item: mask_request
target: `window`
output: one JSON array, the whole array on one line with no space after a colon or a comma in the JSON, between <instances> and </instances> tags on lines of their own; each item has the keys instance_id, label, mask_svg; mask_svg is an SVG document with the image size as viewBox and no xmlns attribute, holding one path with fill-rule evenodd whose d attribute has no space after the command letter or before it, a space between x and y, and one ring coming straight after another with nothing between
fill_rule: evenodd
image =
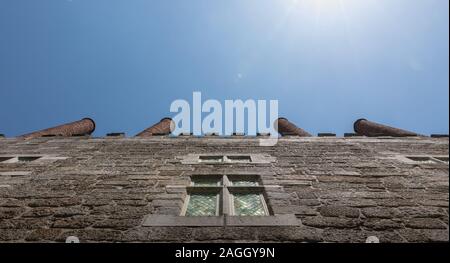
<instances>
[{"instance_id":1,"label":"window","mask_svg":"<svg viewBox=\"0 0 450 263\"><path fill-rule=\"evenodd\" d=\"M241 155L243 156L226 156L228 162L243 163L250 163L251 161L251 157L246 155Z\"/></svg>"},{"instance_id":2,"label":"window","mask_svg":"<svg viewBox=\"0 0 450 263\"><path fill-rule=\"evenodd\" d=\"M425 156L424 156L411 156L407 157L407 158L417 163L426 164L432 164L436 162L434 161L429 157Z\"/></svg>"},{"instance_id":3,"label":"window","mask_svg":"<svg viewBox=\"0 0 450 263\"><path fill-rule=\"evenodd\" d=\"M219 206L218 202L219 198L219 195L214 193L210 193L196 194L194 193L189 195L189 199L185 214L187 216L214 216L219 214Z\"/></svg>"},{"instance_id":4,"label":"window","mask_svg":"<svg viewBox=\"0 0 450 263\"><path fill-rule=\"evenodd\" d=\"M4 161L6 161L11 159L14 157L0 157L0 163Z\"/></svg>"},{"instance_id":5,"label":"window","mask_svg":"<svg viewBox=\"0 0 450 263\"><path fill-rule=\"evenodd\" d=\"M264 200L261 194L254 193L248 194L244 194L238 193L231 196L234 210L232 214L242 216L262 216L267 215L266 208L265 210Z\"/></svg>"},{"instance_id":6,"label":"window","mask_svg":"<svg viewBox=\"0 0 450 263\"><path fill-rule=\"evenodd\" d=\"M259 177L252 175L198 175L191 178L191 184L187 189L187 195L184 206L182 211L182 215L187 216L219 216L225 214L235 216L269 216L268 208L263 193L264 189L260 184Z\"/></svg>"},{"instance_id":7,"label":"window","mask_svg":"<svg viewBox=\"0 0 450 263\"><path fill-rule=\"evenodd\" d=\"M433 157L436 159L447 164L449 164L449 157L448 156L446 157Z\"/></svg>"},{"instance_id":8,"label":"window","mask_svg":"<svg viewBox=\"0 0 450 263\"><path fill-rule=\"evenodd\" d=\"M199 158L199 162L206 163L248 163L252 162L252 160L251 156L247 155L201 155L197 158Z\"/></svg>"},{"instance_id":9,"label":"window","mask_svg":"<svg viewBox=\"0 0 450 263\"><path fill-rule=\"evenodd\" d=\"M406 158L412 161L416 164L435 164L444 163L448 164L449 162L449 157L447 156L407 156Z\"/></svg>"},{"instance_id":10,"label":"window","mask_svg":"<svg viewBox=\"0 0 450 263\"><path fill-rule=\"evenodd\" d=\"M34 161L40 158L41 157L33 156L20 156L22 157L18 157L18 162L29 162Z\"/></svg>"},{"instance_id":11,"label":"window","mask_svg":"<svg viewBox=\"0 0 450 263\"><path fill-rule=\"evenodd\" d=\"M199 161L205 163L222 163L224 158L222 157L224 156L199 156Z\"/></svg>"},{"instance_id":12,"label":"window","mask_svg":"<svg viewBox=\"0 0 450 263\"><path fill-rule=\"evenodd\" d=\"M182 164L197 165L214 164L212 165L227 164L233 164L244 165L249 163L254 164L265 164L272 163L276 162L276 158L271 156L267 154L255 153L216 153L206 154L190 153L188 154L179 156L175 156Z\"/></svg>"},{"instance_id":13,"label":"window","mask_svg":"<svg viewBox=\"0 0 450 263\"><path fill-rule=\"evenodd\" d=\"M16 156L12 157L0 157L0 162L9 163L16 163L31 162L41 158L41 156Z\"/></svg>"},{"instance_id":14,"label":"window","mask_svg":"<svg viewBox=\"0 0 450 263\"><path fill-rule=\"evenodd\" d=\"M32 162L39 160L36 164L42 164L54 162L60 160L64 160L69 158L67 157L58 156L52 155L43 155L39 156L35 155L34 156L30 155L22 155L20 156L0 156L0 163L9 164L15 164L20 163L24 164Z\"/></svg>"}]
</instances>

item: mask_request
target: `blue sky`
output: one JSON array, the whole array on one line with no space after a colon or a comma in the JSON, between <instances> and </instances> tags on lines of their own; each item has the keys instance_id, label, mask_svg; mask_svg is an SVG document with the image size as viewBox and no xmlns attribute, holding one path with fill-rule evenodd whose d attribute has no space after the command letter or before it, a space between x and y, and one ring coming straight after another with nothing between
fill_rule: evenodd
<instances>
[{"instance_id":1,"label":"blue sky","mask_svg":"<svg viewBox=\"0 0 450 263\"><path fill-rule=\"evenodd\" d=\"M192 91L201 91L204 99L279 99L279 113L311 133L332 132L339 134L352 131L352 123L360 117L425 134L449 132L449 0L226 0L221 1L199 0L0 0L0 133L13 136L86 117L94 118L97 124L96 136L121 131L131 136L170 114L169 107L174 99L192 100Z\"/></svg>"}]
</instances>

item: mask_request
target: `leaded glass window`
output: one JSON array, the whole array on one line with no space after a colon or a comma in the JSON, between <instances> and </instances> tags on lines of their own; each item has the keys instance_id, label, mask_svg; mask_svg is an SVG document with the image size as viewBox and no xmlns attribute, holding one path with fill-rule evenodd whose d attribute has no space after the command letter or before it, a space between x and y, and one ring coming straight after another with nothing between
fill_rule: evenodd
<instances>
[{"instance_id":1,"label":"leaded glass window","mask_svg":"<svg viewBox=\"0 0 450 263\"><path fill-rule=\"evenodd\" d=\"M262 216L266 215L266 211L263 203L264 200L261 194L235 194L232 196L234 208L234 215L243 216Z\"/></svg>"},{"instance_id":2,"label":"leaded glass window","mask_svg":"<svg viewBox=\"0 0 450 263\"><path fill-rule=\"evenodd\" d=\"M223 156L199 156L199 160L200 162L209 163L222 163L224 158Z\"/></svg>"},{"instance_id":3,"label":"leaded glass window","mask_svg":"<svg viewBox=\"0 0 450 263\"><path fill-rule=\"evenodd\" d=\"M225 163L251 163L253 158L249 155L199 155L198 157L198 161L202 163L212 164Z\"/></svg>"},{"instance_id":4,"label":"leaded glass window","mask_svg":"<svg viewBox=\"0 0 450 263\"><path fill-rule=\"evenodd\" d=\"M433 159L427 156L417 156L419 157L415 156L410 156L412 157L406 157L409 159L417 163L424 164L432 164L436 163Z\"/></svg>"},{"instance_id":5,"label":"leaded glass window","mask_svg":"<svg viewBox=\"0 0 450 263\"><path fill-rule=\"evenodd\" d=\"M224 214L235 216L266 216L270 214L263 194L264 190L259 181L259 177L252 175L225 175L221 176L215 175L199 175L191 177L191 183L187 190L188 193L182 213L182 215L189 216L216 216Z\"/></svg>"},{"instance_id":6,"label":"leaded glass window","mask_svg":"<svg viewBox=\"0 0 450 263\"><path fill-rule=\"evenodd\" d=\"M20 156L19 158L18 156L18 161L21 162L31 162L40 158L42 157L26 156Z\"/></svg>"},{"instance_id":7,"label":"leaded glass window","mask_svg":"<svg viewBox=\"0 0 450 263\"><path fill-rule=\"evenodd\" d=\"M214 194L191 194L189 197L188 205L186 211L186 216L213 216L218 215L218 211L217 200L218 196Z\"/></svg>"},{"instance_id":8,"label":"leaded glass window","mask_svg":"<svg viewBox=\"0 0 450 263\"><path fill-rule=\"evenodd\" d=\"M201 178L202 177L193 179L191 185L199 187L204 186L202 187L209 186L219 186L220 184L220 178L214 177L207 177Z\"/></svg>"},{"instance_id":9,"label":"leaded glass window","mask_svg":"<svg viewBox=\"0 0 450 263\"><path fill-rule=\"evenodd\" d=\"M447 156L437 156L425 155L421 155L419 156L399 156L399 159L401 159L406 162L410 164L419 165L436 165L449 164L449 157Z\"/></svg>"},{"instance_id":10,"label":"leaded glass window","mask_svg":"<svg viewBox=\"0 0 450 263\"><path fill-rule=\"evenodd\" d=\"M11 159L14 157L0 157L0 162L6 161Z\"/></svg>"},{"instance_id":11,"label":"leaded glass window","mask_svg":"<svg viewBox=\"0 0 450 263\"><path fill-rule=\"evenodd\" d=\"M241 155L243 156L237 155L233 156L231 155L227 156L226 157L228 162L243 163L250 163L251 161L251 157L247 155Z\"/></svg>"},{"instance_id":12,"label":"leaded glass window","mask_svg":"<svg viewBox=\"0 0 450 263\"><path fill-rule=\"evenodd\" d=\"M234 186L258 186L258 182L250 180L240 179L239 180L235 180L231 181L231 185Z\"/></svg>"}]
</instances>

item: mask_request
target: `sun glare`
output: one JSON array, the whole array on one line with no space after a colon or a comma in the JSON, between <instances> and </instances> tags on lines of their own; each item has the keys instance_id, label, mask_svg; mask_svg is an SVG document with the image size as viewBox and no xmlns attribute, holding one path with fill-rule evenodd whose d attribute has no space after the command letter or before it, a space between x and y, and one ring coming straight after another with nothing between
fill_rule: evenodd
<instances>
[{"instance_id":1,"label":"sun glare","mask_svg":"<svg viewBox=\"0 0 450 263\"><path fill-rule=\"evenodd\" d=\"M289 7L292 8L310 8L316 11L321 11L325 12L330 11L338 11L343 7L341 6L345 4L346 0L291 0L287 1Z\"/></svg>"}]
</instances>

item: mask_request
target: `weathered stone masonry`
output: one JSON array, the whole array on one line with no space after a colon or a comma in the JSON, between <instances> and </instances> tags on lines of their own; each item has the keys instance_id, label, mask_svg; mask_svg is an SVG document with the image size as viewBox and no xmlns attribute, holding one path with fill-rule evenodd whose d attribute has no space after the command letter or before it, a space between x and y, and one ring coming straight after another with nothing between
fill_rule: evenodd
<instances>
[{"instance_id":1,"label":"weathered stone masonry","mask_svg":"<svg viewBox=\"0 0 450 263\"><path fill-rule=\"evenodd\" d=\"M404 156L448 156L448 138L411 137L401 138L378 138L356 137L347 138L283 137L274 147L261 147L257 138L235 136L230 138L209 137L197 138L191 136L172 138L164 136L143 137L125 138L51 137L26 140L0 138L0 242L64 242L68 236L76 236L83 242L212 242L235 241L286 242L364 242L368 236L376 236L383 242L448 242L448 209L449 203L448 162L413 162ZM267 202L274 214L295 214L298 226L274 226L150 227L142 225L148 214L179 216L186 192L182 185L188 185L190 174L244 173L259 174L264 184L280 186L272 190L267 190ZM219 164L182 164L182 157L192 154L264 154L275 158L274 162L265 163ZM7 161L8 157L44 156L40 159L29 161Z\"/></svg>"}]
</instances>

